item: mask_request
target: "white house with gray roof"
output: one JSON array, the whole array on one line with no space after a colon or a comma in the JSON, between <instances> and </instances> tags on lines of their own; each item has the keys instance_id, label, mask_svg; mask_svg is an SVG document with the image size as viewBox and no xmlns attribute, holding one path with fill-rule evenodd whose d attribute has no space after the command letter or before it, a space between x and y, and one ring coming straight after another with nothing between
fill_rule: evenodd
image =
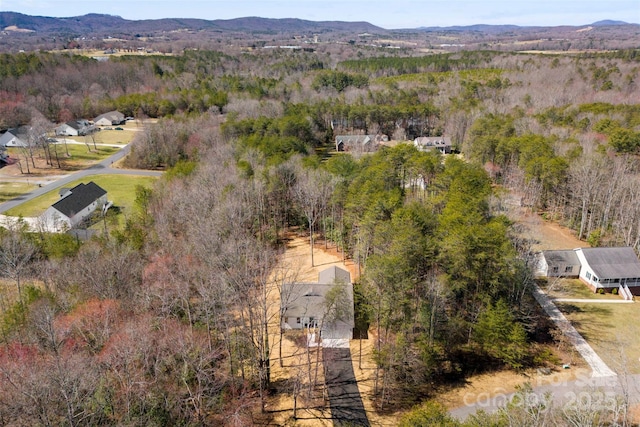
<instances>
[{"instance_id":1,"label":"white house with gray roof","mask_svg":"<svg viewBox=\"0 0 640 427\"><path fill-rule=\"evenodd\" d=\"M9 129L4 133L0 137L0 147L6 148L7 147L29 147L29 141L28 128L24 127L19 128L13 128Z\"/></svg>"},{"instance_id":2,"label":"white house with gray roof","mask_svg":"<svg viewBox=\"0 0 640 427\"><path fill-rule=\"evenodd\" d=\"M94 124L100 126L106 126L119 125L125 122L125 118L124 114L114 110L97 116L94 120Z\"/></svg>"},{"instance_id":3,"label":"white house with gray roof","mask_svg":"<svg viewBox=\"0 0 640 427\"><path fill-rule=\"evenodd\" d=\"M640 261L632 247L600 247L598 248L580 248L568 250L543 251L538 261L537 272L538 276L555 277L577 277L587 285L592 291L596 292L600 289L607 291L627 286L633 295L640 295Z\"/></svg>"},{"instance_id":4,"label":"white house with gray roof","mask_svg":"<svg viewBox=\"0 0 640 427\"><path fill-rule=\"evenodd\" d=\"M300 329L319 330L322 339L351 339L353 335L354 321L354 308L353 289L349 272L338 267L333 266L320 272L317 283L284 283L281 290L281 327L285 330Z\"/></svg>"},{"instance_id":5,"label":"white house with gray roof","mask_svg":"<svg viewBox=\"0 0 640 427\"><path fill-rule=\"evenodd\" d=\"M419 137L414 139L414 146L420 151L428 151L437 150L443 154L447 154L451 153L452 145L451 138L442 136L438 136L436 137Z\"/></svg>"}]
</instances>

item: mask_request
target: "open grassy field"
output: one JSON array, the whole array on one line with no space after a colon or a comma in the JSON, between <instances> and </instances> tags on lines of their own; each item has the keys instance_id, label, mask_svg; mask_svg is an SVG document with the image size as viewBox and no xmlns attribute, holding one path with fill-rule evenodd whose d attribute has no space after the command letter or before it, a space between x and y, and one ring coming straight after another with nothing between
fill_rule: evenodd
<instances>
[{"instance_id":1,"label":"open grassy field","mask_svg":"<svg viewBox=\"0 0 640 427\"><path fill-rule=\"evenodd\" d=\"M7 201L29 192L35 189L37 185L21 182L0 182L0 203Z\"/></svg>"},{"instance_id":2,"label":"open grassy field","mask_svg":"<svg viewBox=\"0 0 640 427\"><path fill-rule=\"evenodd\" d=\"M640 374L640 342L637 338L640 334L640 305L636 303L628 304L578 303L557 303L559 308L608 366L619 373Z\"/></svg>"},{"instance_id":3,"label":"open grassy field","mask_svg":"<svg viewBox=\"0 0 640 427\"><path fill-rule=\"evenodd\" d=\"M158 178L154 177L125 175L95 175L71 183L66 187L70 188L82 182L94 181L98 185L105 189L108 193L108 199L114 202L114 206L119 207L122 214L126 215L131 209L134 204L135 196L135 189L138 184L147 187L151 187ZM32 217L41 215L47 208L57 201L59 197L57 189L20 205L6 212L7 215L14 216Z\"/></svg>"},{"instance_id":4,"label":"open grassy field","mask_svg":"<svg viewBox=\"0 0 640 427\"><path fill-rule=\"evenodd\" d=\"M581 303L555 302L557 306L572 323L609 367L617 371L626 372L636 374L640 373L640 343L637 339L640 334L640 306L636 303L631 304ZM541 285L552 298L565 298L591 300L604 300L621 301L621 297L610 293L598 294L591 291L579 279L554 279L550 278L550 288Z\"/></svg>"},{"instance_id":5,"label":"open grassy field","mask_svg":"<svg viewBox=\"0 0 640 427\"><path fill-rule=\"evenodd\" d=\"M41 172L52 173L68 171L73 171L83 169L90 165L102 160L117 152L120 148L116 147L102 146L97 146L97 150L90 142L91 152L84 143L80 144L69 143L65 144L61 142L55 145L55 149L62 168L62 171L56 167L45 165L42 150L36 151L35 158L37 168L33 170L32 163L28 162L32 172ZM22 159L22 162L26 162L24 153L19 148L9 148L8 151L9 156L15 159ZM56 163L56 156L52 148L52 157L55 166ZM11 166L11 168L17 168L16 164ZM26 172L26 164L22 167ZM67 158L67 151L69 155Z\"/></svg>"}]
</instances>

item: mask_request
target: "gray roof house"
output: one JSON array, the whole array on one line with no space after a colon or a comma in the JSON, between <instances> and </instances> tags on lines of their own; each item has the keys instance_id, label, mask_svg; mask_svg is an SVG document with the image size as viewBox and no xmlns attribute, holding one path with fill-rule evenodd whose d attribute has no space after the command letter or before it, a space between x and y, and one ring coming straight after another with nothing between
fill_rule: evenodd
<instances>
[{"instance_id":1,"label":"gray roof house","mask_svg":"<svg viewBox=\"0 0 640 427\"><path fill-rule=\"evenodd\" d=\"M576 254L581 263L579 278L595 291L600 288L607 289L619 288L622 284L628 286L631 291L634 295L640 294L640 261L632 247L609 247L607 248L581 248L575 249Z\"/></svg>"},{"instance_id":2,"label":"gray roof house","mask_svg":"<svg viewBox=\"0 0 640 427\"><path fill-rule=\"evenodd\" d=\"M119 125L125 122L125 115L117 111L112 111L105 113L98 116L94 119L94 125L105 126Z\"/></svg>"},{"instance_id":3,"label":"gray roof house","mask_svg":"<svg viewBox=\"0 0 640 427\"><path fill-rule=\"evenodd\" d=\"M627 287L633 295L640 295L640 261L632 247L600 247L596 248L580 248L568 250L543 251L539 256L536 273L540 276L553 277L577 277L587 285L592 291L596 292L600 289L610 291L615 288Z\"/></svg>"},{"instance_id":4,"label":"gray roof house","mask_svg":"<svg viewBox=\"0 0 640 427\"><path fill-rule=\"evenodd\" d=\"M421 151L425 151L438 150L443 154L447 154L451 153L452 143L450 137L439 136L437 137L419 137L414 139L414 145L417 149Z\"/></svg>"},{"instance_id":5,"label":"gray roof house","mask_svg":"<svg viewBox=\"0 0 640 427\"><path fill-rule=\"evenodd\" d=\"M72 228L78 225L93 213L98 208L102 209L107 203L107 191L92 181L86 184L82 183L72 188L61 191L61 198L44 212L41 216L41 221L49 231L59 231Z\"/></svg>"},{"instance_id":6,"label":"gray roof house","mask_svg":"<svg viewBox=\"0 0 640 427\"><path fill-rule=\"evenodd\" d=\"M580 261L574 250L548 250L543 252L542 251L538 260L537 270L537 275L549 277L571 277L578 278L581 266Z\"/></svg>"},{"instance_id":7,"label":"gray roof house","mask_svg":"<svg viewBox=\"0 0 640 427\"><path fill-rule=\"evenodd\" d=\"M342 152L343 151L368 152L375 151L381 143L390 141L386 135L378 134L376 135L339 135L335 137L336 151Z\"/></svg>"},{"instance_id":8,"label":"gray roof house","mask_svg":"<svg viewBox=\"0 0 640 427\"><path fill-rule=\"evenodd\" d=\"M79 119L77 120L73 120L62 124L55 129L55 134L63 136L83 136L92 133L96 130L95 126L87 120L83 119Z\"/></svg>"},{"instance_id":9,"label":"gray roof house","mask_svg":"<svg viewBox=\"0 0 640 427\"><path fill-rule=\"evenodd\" d=\"M284 330L301 329L318 330L322 340L348 340L352 338L354 325L354 310L353 289L349 272L334 266L320 272L317 283L284 283L281 290L281 326Z\"/></svg>"},{"instance_id":10,"label":"gray roof house","mask_svg":"<svg viewBox=\"0 0 640 427\"><path fill-rule=\"evenodd\" d=\"M8 147L28 147L29 145L28 140L29 142L28 129L25 127L18 128L12 128L8 129L5 133L0 136L0 146L5 148Z\"/></svg>"}]
</instances>

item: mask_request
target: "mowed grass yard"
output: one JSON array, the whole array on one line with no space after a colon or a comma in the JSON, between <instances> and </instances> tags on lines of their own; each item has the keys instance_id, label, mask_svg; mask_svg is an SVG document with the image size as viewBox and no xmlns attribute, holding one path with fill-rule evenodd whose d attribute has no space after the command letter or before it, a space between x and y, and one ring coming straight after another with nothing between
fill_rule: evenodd
<instances>
[{"instance_id":1,"label":"mowed grass yard","mask_svg":"<svg viewBox=\"0 0 640 427\"><path fill-rule=\"evenodd\" d=\"M137 132L140 132L144 130L144 124L137 121L129 121L124 124L118 126L108 126L112 129L105 129L108 127L102 127L100 131L94 133L93 136L87 136L59 137L55 137L63 144L64 139L84 144L88 143L93 149L93 137L95 140L96 144L111 144L126 145L132 141ZM116 127L122 128L124 130L115 130Z\"/></svg>"},{"instance_id":2,"label":"mowed grass yard","mask_svg":"<svg viewBox=\"0 0 640 427\"><path fill-rule=\"evenodd\" d=\"M30 184L21 182L2 182L0 185L0 203L6 202L31 191L38 187L34 184Z\"/></svg>"},{"instance_id":3,"label":"mowed grass yard","mask_svg":"<svg viewBox=\"0 0 640 427\"><path fill-rule=\"evenodd\" d=\"M640 337L640 306L638 302L626 304L578 302L556 302L557 306L594 349L597 353L610 368L621 373L640 374L640 340L636 337ZM548 293L552 298L566 298L592 300L608 300L621 301L622 297L608 293L601 295L593 292L589 289L578 279L562 279L554 282L552 288Z\"/></svg>"},{"instance_id":4,"label":"mowed grass yard","mask_svg":"<svg viewBox=\"0 0 640 427\"><path fill-rule=\"evenodd\" d=\"M557 303L558 307L610 368L620 373L640 374L640 328L640 304L636 303L626 304L584 303Z\"/></svg>"},{"instance_id":5,"label":"mowed grass yard","mask_svg":"<svg viewBox=\"0 0 640 427\"><path fill-rule=\"evenodd\" d=\"M132 211L136 195L135 189L139 185L146 187L152 187L154 183L158 178L154 177L127 175L96 175L75 181L64 187L71 188L80 183L92 181L107 191L108 200L113 202L116 207L120 208L121 214L125 216ZM41 215L45 210L59 199L59 188L9 210L4 214L12 216L35 217Z\"/></svg>"},{"instance_id":6,"label":"mowed grass yard","mask_svg":"<svg viewBox=\"0 0 640 427\"><path fill-rule=\"evenodd\" d=\"M53 166L45 165L44 155L42 150L36 150L34 157L37 166L34 169L30 159L28 164L30 173L34 176L41 175L54 175L63 174L70 171L75 171L87 168L89 166L103 160L119 151L120 147L98 146L96 150L90 143L91 150L87 149L87 145L70 143L66 144L60 142L54 146L61 166L62 167L58 168L55 151L52 151ZM9 156L15 159L21 159L22 169L26 174L27 170L25 155L19 148L9 148L8 151ZM16 165L12 165L13 169L18 167Z\"/></svg>"}]
</instances>

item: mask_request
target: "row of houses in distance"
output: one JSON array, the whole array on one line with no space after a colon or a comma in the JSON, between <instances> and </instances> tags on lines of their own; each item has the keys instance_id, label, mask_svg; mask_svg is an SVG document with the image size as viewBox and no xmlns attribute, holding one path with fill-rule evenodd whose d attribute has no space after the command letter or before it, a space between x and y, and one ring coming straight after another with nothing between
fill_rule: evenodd
<instances>
[{"instance_id":1,"label":"row of houses in distance","mask_svg":"<svg viewBox=\"0 0 640 427\"><path fill-rule=\"evenodd\" d=\"M98 126L116 126L125 123L127 119L123 114L117 111L111 111L98 116L92 121L84 119L73 120L62 124L54 129L55 135L62 136L82 136L90 134L96 131ZM11 147L27 147L33 143L34 136L31 128L27 126L10 128L0 135L0 149ZM45 138L46 135L39 135Z\"/></svg>"},{"instance_id":2,"label":"row of houses in distance","mask_svg":"<svg viewBox=\"0 0 640 427\"><path fill-rule=\"evenodd\" d=\"M94 132L98 129L97 126L116 126L125 123L126 120L125 115L117 111L110 111L97 117L92 121L81 119L73 120L62 124L55 129L55 134L59 136L81 136L88 135Z\"/></svg>"},{"instance_id":3,"label":"row of houses in distance","mask_svg":"<svg viewBox=\"0 0 640 427\"><path fill-rule=\"evenodd\" d=\"M388 135L376 134L367 135L363 134L361 135L339 135L335 137L335 145L336 151L341 152L364 153L376 151L381 146L389 142ZM435 137L419 137L414 139L413 144L419 151L429 151L436 150L444 154L448 154L452 152L452 143L451 138L443 136L437 136Z\"/></svg>"}]
</instances>

